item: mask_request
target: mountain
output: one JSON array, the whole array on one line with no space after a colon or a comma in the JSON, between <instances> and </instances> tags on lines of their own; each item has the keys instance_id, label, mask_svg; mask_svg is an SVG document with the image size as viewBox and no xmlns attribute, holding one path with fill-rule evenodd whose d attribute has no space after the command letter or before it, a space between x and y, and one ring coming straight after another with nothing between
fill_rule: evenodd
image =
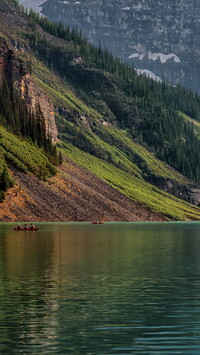
<instances>
[{"instance_id":1,"label":"mountain","mask_svg":"<svg viewBox=\"0 0 200 355\"><path fill-rule=\"evenodd\" d=\"M195 0L190 1L186 0L175 1L169 0L148 0L142 1L118 0L114 1L106 0L82 0L78 1L72 0L67 1L63 0L31 0L33 1L19 0L26 6L31 6L40 11L51 20L57 22L61 21L71 27L81 29L86 37L93 43L98 45L99 40L103 47L109 49L116 56L120 57L124 61L134 65L138 69L139 73L143 73L158 80L166 80L171 83L183 85L195 91L200 92L200 26L199 22L200 10L200 2Z\"/></svg>"},{"instance_id":2,"label":"mountain","mask_svg":"<svg viewBox=\"0 0 200 355\"><path fill-rule=\"evenodd\" d=\"M200 109L200 97L180 87L174 88L137 75L134 69L115 58L107 51L92 45L75 30L71 31L61 24L57 25L40 16L35 12L25 13L14 0L2 0L0 6L0 181L1 199L0 220L53 220L57 221L102 219L107 220L198 220L200 216L200 168L199 164L200 148L200 124L198 120Z\"/></svg>"},{"instance_id":3,"label":"mountain","mask_svg":"<svg viewBox=\"0 0 200 355\"><path fill-rule=\"evenodd\" d=\"M40 12L41 10L41 5L45 2L42 0L33 0L35 1L29 0L21 0L20 3L26 7L29 8L31 8L36 11Z\"/></svg>"}]
</instances>

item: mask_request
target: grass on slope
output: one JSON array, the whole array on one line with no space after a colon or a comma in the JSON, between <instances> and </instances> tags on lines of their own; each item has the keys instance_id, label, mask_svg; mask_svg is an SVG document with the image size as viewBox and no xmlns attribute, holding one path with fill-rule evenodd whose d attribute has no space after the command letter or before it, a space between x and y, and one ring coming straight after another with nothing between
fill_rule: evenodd
<instances>
[{"instance_id":1,"label":"grass on slope","mask_svg":"<svg viewBox=\"0 0 200 355\"><path fill-rule=\"evenodd\" d=\"M58 129L60 133L59 136L61 140L69 142L82 150L90 153L101 159L106 161L123 170L138 177L138 178L147 179L161 177L165 179L170 179L176 182L180 185L185 185L190 183L187 179L164 163L159 160L151 153L128 137L125 131L123 131L114 126L105 126L97 125L93 132L86 127L74 125L74 124L67 121L63 118L59 117L57 120ZM93 133L97 131L97 134Z\"/></svg>"},{"instance_id":2,"label":"grass on slope","mask_svg":"<svg viewBox=\"0 0 200 355\"><path fill-rule=\"evenodd\" d=\"M97 150L101 151L101 158L107 160L108 157L111 158L111 163L125 171L142 178L157 177L161 177L175 181L180 185L185 185L189 183L188 179L184 177L166 164L160 161L152 154L148 150L137 144L130 138L127 136L126 132L112 125L106 126L99 124L101 122L106 121L106 116L102 117L99 113L90 107L89 107L73 93L73 89L66 81L62 81L60 77L35 58L31 57L33 75L40 87L44 89L50 98L57 107L61 107L65 111L74 114L75 110L78 114L78 120L80 124L79 128L85 136L85 140ZM73 124L64 119L57 118L57 124L61 139L65 141L69 141L74 144L70 138L70 136L67 131ZM82 115L86 115L86 120L88 117L90 124L94 123L95 128L92 133L83 122L81 127L81 119ZM77 126L77 121L75 125Z\"/></svg>"},{"instance_id":3,"label":"grass on slope","mask_svg":"<svg viewBox=\"0 0 200 355\"><path fill-rule=\"evenodd\" d=\"M176 198L175 197L164 192L134 176L127 173L102 160L80 150L69 143L61 142L60 145L62 153L69 157L75 162L88 170L133 200L146 207L165 216L167 218L177 220L200 220L200 209Z\"/></svg>"},{"instance_id":4,"label":"grass on slope","mask_svg":"<svg viewBox=\"0 0 200 355\"><path fill-rule=\"evenodd\" d=\"M158 159L146 149L140 145L135 143L132 139L127 136L126 132L112 125L106 126L99 124L99 120L106 122L106 117L102 117L98 112L84 104L73 92L71 87L67 83L66 81L63 81L39 61L32 57L32 66L34 76L38 83L47 93L56 106L61 107L70 111L77 110L80 116L84 114L89 117L90 123L95 122L96 128L93 133L88 131L84 125L80 128L82 132L92 145L99 148L103 151L104 156L112 156L112 163L116 166L120 166L124 170L133 174L139 177L139 175L145 179L151 175L158 177L162 177L167 179L171 179L181 185L185 185L189 183L189 180L166 164ZM62 133L61 138L63 140L69 140L69 136L62 135L66 133L66 128L73 124L66 121L57 119L57 122L59 133Z\"/></svg>"},{"instance_id":5,"label":"grass on slope","mask_svg":"<svg viewBox=\"0 0 200 355\"><path fill-rule=\"evenodd\" d=\"M128 159L125 153L120 150L119 148L114 145L113 146L109 144L100 138L96 135L90 130L84 127L79 127L65 120L61 119L57 120L58 126L59 131L64 133L60 133L59 136L61 140L70 142L79 148L85 151L89 150L92 154L104 160L109 162L123 170L140 178L141 176L141 171L135 163Z\"/></svg>"},{"instance_id":6,"label":"grass on slope","mask_svg":"<svg viewBox=\"0 0 200 355\"><path fill-rule=\"evenodd\" d=\"M35 175L41 178L45 179L51 176L55 173L55 167L51 164L49 162L42 149L36 146L32 143L26 140L20 138L9 132L4 128L0 125L0 169L2 169L3 164L5 160L13 165L18 169L24 172L31 172Z\"/></svg>"},{"instance_id":7,"label":"grass on slope","mask_svg":"<svg viewBox=\"0 0 200 355\"><path fill-rule=\"evenodd\" d=\"M47 92L48 95L55 105L67 108L73 110L75 110L81 114L89 115L92 117L96 117L101 118L101 114L89 107L81 100L74 94L72 89L65 80L62 81L60 77L47 68L44 64L32 57L31 59L32 65L32 74L34 78L42 89Z\"/></svg>"},{"instance_id":8,"label":"grass on slope","mask_svg":"<svg viewBox=\"0 0 200 355\"><path fill-rule=\"evenodd\" d=\"M135 143L131 138L129 138L126 132L112 125L104 126L98 123L106 121L106 116L102 117L99 113L87 105L74 94L73 89L65 80L63 80L41 62L33 57L26 59L32 61L32 73L39 86L44 89L55 105L62 108L66 112L66 116L71 114L76 116L78 120L79 128L84 135L86 140L96 151L99 150L101 154L101 159L111 158L111 163L121 169L144 179L159 177L167 179L171 179L180 185L186 185L191 182L182 175L170 167L165 163L160 161L151 153L140 145ZM60 138L65 141L69 141L74 144L70 136L67 131L74 124L62 118L58 118L57 121ZM92 133L81 120L83 114L95 128ZM77 120L75 124L77 127Z\"/></svg>"},{"instance_id":9,"label":"grass on slope","mask_svg":"<svg viewBox=\"0 0 200 355\"><path fill-rule=\"evenodd\" d=\"M157 177L161 177L175 181L182 185L188 184L189 180L165 163L156 158L154 154L150 152L142 146L136 143L130 138L128 136L126 132L114 126L98 126L96 130L97 130L98 135L112 146L114 145L120 148L120 151L124 153L129 160L133 161L138 164L141 170L143 170L143 177L146 171L148 175L149 174L153 174Z\"/></svg>"},{"instance_id":10,"label":"grass on slope","mask_svg":"<svg viewBox=\"0 0 200 355\"><path fill-rule=\"evenodd\" d=\"M200 137L200 122L194 119L193 119L185 114L184 114L180 112L180 116L186 121L191 123L193 125L194 131L196 134L199 139Z\"/></svg>"}]
</instances>

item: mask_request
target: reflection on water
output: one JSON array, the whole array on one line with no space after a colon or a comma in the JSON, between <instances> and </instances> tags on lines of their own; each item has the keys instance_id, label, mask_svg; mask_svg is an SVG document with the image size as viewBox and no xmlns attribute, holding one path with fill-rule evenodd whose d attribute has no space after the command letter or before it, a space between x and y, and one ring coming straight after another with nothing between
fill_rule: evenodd
<instances>
[{"instance_id":1,"label":"reflection on water","mask_svg":"<svg viewBox=\"0 0 200 355\"><path fill-rule=\"evenodd\" d=\"M117 355L140 354L200 354L200 223L124 223L98 225L82 224L44 224L39 225L39 232L14 232L12 224L0 224L0 354L38 354L96 354L100 355L113 354Z\"/></svg>"}]
</instances>

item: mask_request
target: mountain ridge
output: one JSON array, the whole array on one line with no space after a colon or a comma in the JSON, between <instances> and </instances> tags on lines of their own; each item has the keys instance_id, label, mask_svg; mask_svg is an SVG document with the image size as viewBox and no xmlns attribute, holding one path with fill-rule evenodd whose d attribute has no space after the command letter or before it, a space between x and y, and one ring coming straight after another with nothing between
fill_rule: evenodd
<instances>
[{"instance_id":1,"label":"mountain ridge","mask_svg":"<svg viewBox=\"0 0 200 355\"><path fill-rule=\"evenodd\" d=\"M78 173L84 170L86 175L90 177L83 190L87 198L87 184L91 185L94 174L99 182L117 190L124 196L124 204L127 198L136 201L135 209L141 208L141 215L146 219L199 219L199 209L161 190L164 190L199 205L199 187L197 181L191 179L190 175L199 179L198 171L186 171L188 177L184 176L159 159L166 160L164 153L170 152L168 159L173 159L173 134L179 134L177 139L185 138L176 143L184 150L179 152L184 165L193 170L199 147L199 140L190 121L183 115L191 113L191 120L196 120L200 110L199 97L181 89L175 89L154 83L153 81L138 77L133 69L123 64L112 56L108 51L103 51L101 47L94 47L90 44L75 31L70 31L62 26L53 24L31 12L28 16L21 10L13 5L14 14L8 10L0 20L1 37L13 50L15 55L26 67L35 84L44 91L53 104L58 132L58 146L63 155L71 159L80 166ZM48 205L48 197L55 189L59 189L59 181L56 177L53 184L47 176L47 182L37 183L49 191L44 199L43 206ZM30 194L29 186L32 178L30 172L23 178L9 166L12 173ZM82 208L78 208L78 193L73 199L80 220L92 218L92 214L84 214ZM64 205L67 211L67 197L72 195L66 184L61 190L65 200ZM101 205L98 209L100 218L107 220L103 211L104 197L101 193ZM120 220L120 213L114 217L111 210L113 205L111 200L108 204L110 210L107 214L111 219ZM190 160L186 160L183 153L186 148L186 141L195 145L187 148ZM127 220L138 219L137 214L127 212ZM88 196L88 201L95 202L95 187L93 193ZM37 193L31 197L37 206ZM122 220L126 210L120 208ZM170 128L168 136L163 135L166 129ZM182 108L183 116L176 109ZM175 95L175 100L171 100L171 94ZM155 92L158 95L156 101L154 96ZM172 126L166 126L169 120ZM176 129L180 123L179 133ZM8 204L4 201L2 208ZM55 201L60 198L58 193ZM152 185L159 185L160 189ZM79 216L83 212L83 219ZM60 172L62 168L57 167ZM99 194L96 201L100 199Z\"/></svg>"},{"instance_id":2,"label":"mountain ridge","mask_svg":"<svg viewBox=\"0 0 200 355\"><path fill-rule=\"evenodd\" d=\"M135 1L134 4L130 1L120 0L114 2L106 0L90 1L91 0L81 1L48 0L44 2L40 0L40 12L51 20L58 22L62 22L71 27L81 29L86 37L93 43L98 45L99 40L104 48L108 48L116 56L122 58L125 63L128 61L138 69L143 70L148 70L147 75L152 73L162 80L166 80L171 83L176 84L180 84L190 88L195 91L200 91L199 79L200 75L200 68L199 37L200 29L198 20L200 12L200 4L196 1L176 1L168 0L152 1L148 0L142 1ZM28 6L27 2L21 0L24 6ZM36 4L34 0L30 4Z\"/></svg>"}]
</instances>

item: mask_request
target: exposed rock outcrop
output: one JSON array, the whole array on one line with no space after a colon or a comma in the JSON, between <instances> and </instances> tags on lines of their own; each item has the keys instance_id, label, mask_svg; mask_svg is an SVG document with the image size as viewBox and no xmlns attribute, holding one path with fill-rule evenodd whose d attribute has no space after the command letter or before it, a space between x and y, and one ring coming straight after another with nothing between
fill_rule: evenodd
<instances>
[{"instance_id":1,"label":"exposed rock outcrop","mask_svg":"<svg viewBox=\"0 0 200 355\"><path fill-rule=\"evenodd\" d=\"M27 105L29 109L34 110L36 110L39 104L41 110L43 114L45 121L46 130L50 135L54 144L57 140L57 128L55 123L54 114L54 107L52 102L44 91L36 85L35 81L29 73L25 73L27 74L23 75L20 81L16 83L20 90L23 98Z\"/></svg>"},{"instance_id":2,"label":"exposed rock outcrop","mask_svg":"<svg viewBox=\"0 0 200 355\"><path fill-rule=\"evenodd\" d=\"M162 190L173 195L190 203L194 205L199 207L200 205L200 188L199 186L187 185L184 186L174 182L174 181L170 179L166 179L162 177L155 177L153 178L149 178L148 181L150 183Z\"/></svg>"},{"instance_id":3,"label":"exposed rock outcrop","mask_svg":"<svg viewBox=\"0 0 200 355\"><path fill-rule=\"evenodd\" d=\"M9 86L12 87L18 91L24 100L28 108L35 112L39 105L43 115L45 121L46 131L51 137L54 144L56 143L57 139L57 129L55 121L54 112L54 107L52 101L48 97L46 93L38 86L36 82L28 71L23 61L17 58L14 51L10 49L4 40L0 40L0 86L6 80Z\"/></svg>"}]
</instances>

